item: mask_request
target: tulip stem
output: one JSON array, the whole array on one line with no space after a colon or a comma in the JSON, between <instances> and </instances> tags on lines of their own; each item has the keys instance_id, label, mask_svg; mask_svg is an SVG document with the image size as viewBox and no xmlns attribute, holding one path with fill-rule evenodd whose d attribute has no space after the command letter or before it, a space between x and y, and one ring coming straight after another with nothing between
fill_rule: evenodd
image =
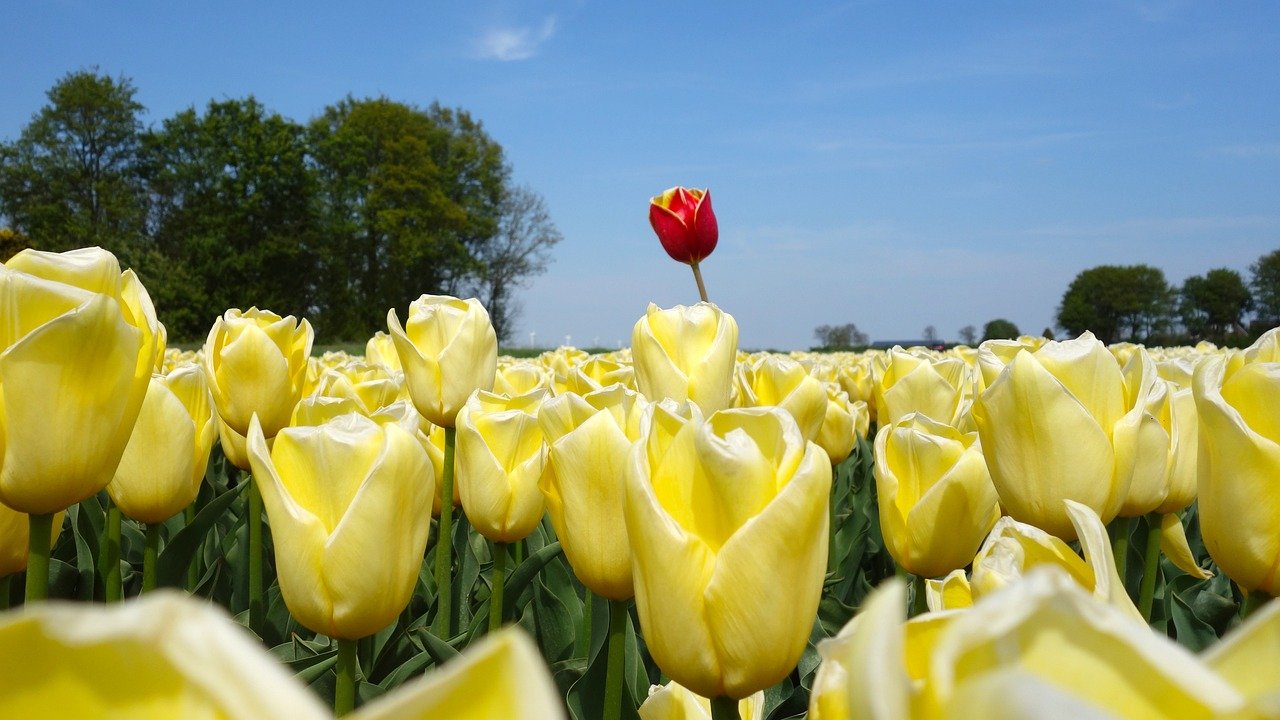
<instances>
[{"instance_id":1,"label":"tulip stem","mask_svg":"<svg viewBox=\"0 0 1280 720\"><path fill-rule=\"evenodd\" d=\"M187 568L186 585L185 589L189 592L194 592L199 580L198 571L194 555ZM184 518L186 526L190 526L194 521L196 514L195 504L191 503L184 510Z\"/></svg>"},{"instance_id":2,"label":"tulip stem","mask_svg":"<svg viewBox=\"0 0 1280 720\"><path fill-rule=\"evenodd\" d=\"M928 612L927 595L927 581L925 577L918 575L912 575L912 603L909 615L911 617L917 617Z\"/></svg>"},{"instance_id":3,"label":"tulip stem","mask_svg":"<svg viewBox=\"0 0 1280 720\"><path fill-rule=\"evenodd\" d=\"M1241 614L1241 618L1248 618L1271 599L1269 595L1260 590L1255 590L1248 593L1242 605Z\"/></svg>"},{"instance_id":4,"label":"tulip stem","mask_svg":"<svg viewBox=\"0 0 1280 720\"><path fill-rule=\"evenodd\" d=\"M263 501L255 478L249 474L247 519L248 525L248 594L249 628L261 637L263 631L264 613L263 572L263 548L262 525Z\"/></svg>"},{"instance_id":5,"label":"tulip stem","mask_svg":"<svg viewBox=\"0 0 1280 720\"><path fill-rule=\"evenodd\" d=\"M157 564L159 548L161 524L157 523L146 523L145 528L145 539L143 561L141 593L145 593L154 590L157 586Z\"/></svg>"},{"instance_id":6,"label":"tulip stem","mask_svg":"<svg viewBox=\"0 0 1280 720\"><path fill-rule=\"evenodd\" d=\"M104 598L107 603L118 602L123 598L122 577L120 566L122 513L120 509L114 502L110 502L107 512L104 533L105 538L102 553L102 569L104 588Z\"/></svg>"},{"instance_id":7,"label":"tulip stem","mask_svg":"<svg viewBox=\"0 0 1280 720\"><path fill-rule=\"evenodd\" d=\"M1112 541L1113 551L1117 572L1123 586L1127 588L1127 563L1132 527L1131 518L1118 517L1113 521L1112 530L1113 537Z\"/></svg>"},{"instance_id":8,"label":"tulip stem","mask_svg":"<svg viewBox=\"0 0 1280 720\"><path fill-rule=\"evenodd\" d=\"M704 302L709 302L707 293L701 272L699 263L696 261L691 261L690 265L696 281L701 300Z\"/></svg>"},{"instance_id":9,"label":"tulip stem","mask_svg":"<svg viewBox=\"0 0 1280 720\"><path fill-rule=\"evenodd\" d=\"M1138 607L1144 619L1150 623L1157 574L1159 573L1161 522L1159 514L1153 512L1146 517L1148 528L1144 558L1144 567L1140 590Z\"/></svg>"},{"instance_id":10,"label":"tulip stem","mask_svg":"<svg viewBox=\"0 0 1280 720\"><path fill-rule=\"evenodd\" d=\"M335 703L335 714L340 717L349 713L355 708L355 679L357 663L357 641L349 639L337 639L338 651L336 670Z\"/></svg>"},{"instance_id":11,"label":"tulip stem","mask_svg":"<svg viewBox=\"0 0 1280 720\"><path fill-rule=\"evenodd\" d=\"M493 542L493 568L489 626L490 633L500 628L502 624L504 585L504 576L507 552L507 544L502 542Z\"/></svg>"},{"instance_id":12,"label":"tulip stem","mask_svg":"<svg viewBox=\"0 0 1280 720\"><path fill-rule=\"evenodd\" d=\"M29 548L25 595L25 603L46 599L48 593L49 571L49 560L53 514L29 514Z\"/></svg>"},{"instance_id":13,"label":"tulip stem","mask_svg":"<svg viewBox=\"0 0 1280 720\"><path fill-rule=\"evenodd\" d=\"M624 654L626 629L628 617L627 601L609 600L609 624L603 716L604 720L619 720L621 714L623 682L625 658Z\"/></svg>"},{"instance_id":14,"label":"tulip stem","mask_svg":"<svg viewBox=\"0 0 1280 720\"><path fill-rule=\"evenodd\" d=\"M0 578L0 610L6 610L10 608L11 581L12 575L6 575Z\"/></svg>"},{"instance_id":15,"label":"tulip stem","mask_svg":"<svg viewBox=\"0 0 1280 720\"><path fill-rule=\"evenodd\" d=\"M712 720L740 720L738 705L738 701L732 698L723 696L710 699L711 707L711 714Z\"/></svg>"},{"instance_id":16,"label":"tulip stem","mask_svg":"<svg viewBox=\"0 0 1280 720\"><path fill-rule=\"evenodd\" d=\"M436 544L436 560L435 577L437 589L437 612L433 626L433 630L436 636L442 639L446 639L452 636L452 608L451 585L452 545L452 524L455 446L456 442L456 428L446 426L443 468L443 477L441 491L441 510L438 527L438 536Z\"/></svg>"},{"instance_id":17,"label":"tulip stem","mask_svg":"<svg viewBox=\"0 0 1280 720\"><path fill-rule=\"evenodd\" d=\"M592 619L594 600L592 592L588 589L584 589L582 619L582 627L575 644L575 657L589 658L591 646L591 637L593 626L593 619Z\"/></svg>"}]
</instances>

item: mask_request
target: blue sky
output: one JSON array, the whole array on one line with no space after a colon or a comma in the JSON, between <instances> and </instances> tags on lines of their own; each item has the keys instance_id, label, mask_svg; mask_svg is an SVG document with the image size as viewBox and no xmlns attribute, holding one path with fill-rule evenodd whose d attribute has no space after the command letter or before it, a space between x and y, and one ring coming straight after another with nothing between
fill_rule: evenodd
<instances>
[{"instance_id":1,"label":"blue sky","mask_svg":"<svg viewBox=\"0 0 1280 720\"><path fill-rule=\"evenodd\" d=\"M1050 324L1065 287L1080 270L1099 264L1152 263L1174 283L1217 266L1240 270L1280 245L1280 4L1267 2L897 3L320 2L316 3L6 2L0 12L7 39L0 47L0 138L12 139L44 101L44 92L69 70L91 67L132 78L152 122L214 98L255 96L269 107L302 122L347 94L466 107L505 149L516 178L542 194L566 240L555 249L552 267L522 292L521 342L618 345L651 300L665 307L698 299L689 269L668 259L647 225L647 198L674 184L711 188L721 231L719 247L703 266L711 298L737 318L744 348L806 348L817 325L854 322L874 339L915 339L928 324L950 339L963 326L1005 316L1032 334Z\"/></svg>"}]
</instances>

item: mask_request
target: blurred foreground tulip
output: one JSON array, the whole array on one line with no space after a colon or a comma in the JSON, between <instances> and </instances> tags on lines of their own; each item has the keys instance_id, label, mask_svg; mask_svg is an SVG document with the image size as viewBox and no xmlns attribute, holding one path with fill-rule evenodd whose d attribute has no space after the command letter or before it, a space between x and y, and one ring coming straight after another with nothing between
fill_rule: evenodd
<instances>
[{"instance_id":1,"label":"blurred foreground tulip","mask_svg":"<svg viewBox=\"0 0 1280 720\"><path fill-rule=\"evenodd\" d=\"M827 456L816 444L806 442L790 413L775 407L720 411L704 420L693 407L687 417L666 403L652 406L643 438L634 446L627 474L626 527L631 539L638 614L644 637L656 664L673 680L707 698L744 698L781 680L793 669L806 644L821 593L827 553L828 505L832 474Z\"/></svg>"},{"instance_id":2,"label":"blurred foreground tulip","mask_svg":"<svg viewBox=\"0 0 1280 720\"><path fill-rule=\"evenodd\" d=\"M886 546L897 565L915 575L927 578L940 576L969 564L978 548L999 517L998 498L986 466L976 433L964 433L921 414L911 413L880 429L875 440L875 476L881 528Z\"/></svg>"},{"instance_id":3,"label":"blurred foreground tulip","mask_svg":"<svg viewBox=\"0 0 1280 720\"><path fill-rule=\"evenodd\" d=\"M1004 510L1015 519L1032 524L1069 541L1076 538L1062 500L1073 500L1091 507L1106 524L1117 515L1128 494L1138 456L1138 443L1147 409L1145 403L1155 371L1148 358L1140 371L1127 378L1114 356L1088 332L1074 340L1047 342L1033 353L1022 347L976 399L972 412L982 443L983 451ZM1000 362L985 344L978 360L989 366Z\"/></svg>"},{"instance_id":4,"label":"blurred foreground tulip","mask_svg":"<svg viewBox=\"0 0 1280 720\"><path fill-rule=\"evenodd\" d=\"M638 711L641 720L712 720L712 711L710 701L694 693L674 682L669 682L665 685L651 687L649 696L640 707ZM762 720L765 702L763 692L758 692L750 697L732 702L736 705L737 713L735 720Z\"/></svg>"},{"instance_id":5,"label":"blurred foreground tulip","mask_svg":"<svg viewBox=\"0 0 1280 720\"><path fill-rule=\"evenodd\" d=\"M325 720L332 717L311 692L219 608L171 591L165 591L110 607L55 602L0 615L0 718L74 718L78 720L171 720L175 718L224 718L232 720Z\"/></svg>"},{"instance_id":6,"label":"blurred foreground tulip","mask_svg":"<svg viewBox=\"0 0 1280 720\"><path fill-rule=\"evenodd\" d=\"M637 321L632 331L632 350L637 390L648 399L654 402L669 398L677 402L694 401L706 413L730 407L738 342L738 326L733 317L713 304L706 303L662 309L651 303L644 316Z\"/></svg>"},{"instance_id":7,"label":"blurred foreground tulip","mask_svg":"<svg viewBox=\"0 0 1280 720\"><path fill-rule=\"evenodd\" d=\"M1274 597L1280 593L1280 500L1277 496L1280 458L1280 327L1263 335L1255 344L1240 354L1211 356L1198 366L1192 383L1199 420L1200 445L1199 504L1200 527L1206 550L1223 571L1245 591L1259 591Z\"/></svg>"},{"instance_id":8,"label":"blurred foreground tulip","mask_svg":"<svg viewBox=\"0 0 1280 720\"><path fill-rule=\"evenodd\" d=\"M419 441L394 423L381 425L359 414L346 414L318 426L290 427L280 432L270 450L256 420L250 426L249 449L253 470L259 481L273 532L281 592L291 614L304 626L334 638L357 639L375 633L393 621L407 603L416 581L429 529L427 516L433 485L426 455Z\"/></svg>"}]
</instances>

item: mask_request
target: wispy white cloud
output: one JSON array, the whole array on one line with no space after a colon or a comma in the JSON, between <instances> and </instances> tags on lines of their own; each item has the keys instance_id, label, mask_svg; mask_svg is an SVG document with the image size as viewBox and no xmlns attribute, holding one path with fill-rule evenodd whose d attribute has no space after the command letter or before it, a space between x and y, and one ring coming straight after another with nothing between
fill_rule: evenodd
<instances>
[{"instance_id":1,"label":"wispy white cloud","mask_svg":"<svg viewBox=\"0 0 1280 720\"><path fill-rule=\"evenodd\" d=\"M555 14L544 19L540 25L534 25L512 27L508 26L490 28L483 32L476 44L476 51L479 58L503 61L516 61L529 59L537 55L544 44L554 36L557 27Z\"/></svg>"}]
</instances>

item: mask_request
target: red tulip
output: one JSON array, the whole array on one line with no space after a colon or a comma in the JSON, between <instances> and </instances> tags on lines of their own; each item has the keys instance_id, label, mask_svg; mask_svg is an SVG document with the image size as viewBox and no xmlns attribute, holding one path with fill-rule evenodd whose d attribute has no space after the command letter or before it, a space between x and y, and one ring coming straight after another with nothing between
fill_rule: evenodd
<instances>
[{"instance_id":1,"label":"red tulip","mask_svg":"<svg viewBox=\"0 0 1280 720\"><path fill-rule=\"evenodd\" d=\"M680 262L695 265L714 251L718 238L718 227L712 207L709 189L705 190L676 187L650 199L649 218L652 226L667 253L674 259Z\"/></svg>"}]
</instances>

